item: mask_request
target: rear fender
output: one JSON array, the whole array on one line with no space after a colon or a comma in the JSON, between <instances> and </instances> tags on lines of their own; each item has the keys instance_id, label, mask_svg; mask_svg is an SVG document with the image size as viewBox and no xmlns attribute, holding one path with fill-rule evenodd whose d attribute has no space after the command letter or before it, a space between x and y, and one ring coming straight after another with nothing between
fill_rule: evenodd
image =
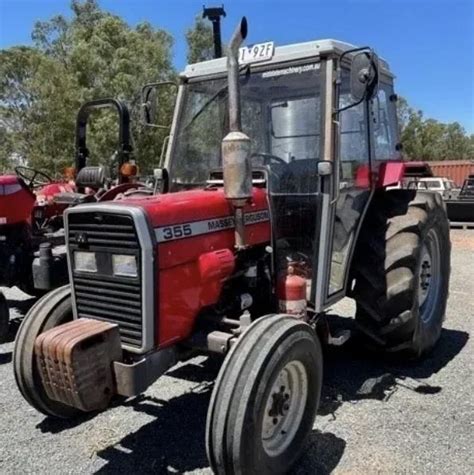
<instances>
[{"instance_id":1,"label":"rear fender","mask_svg":"<svg viewBox=\"0 0 474 475\"><path fill-rule=\"evenodd\" d=\"M395 185L403 179L405 171L406 166L403 161L388 161L381 164L379 169L378 178L376 185L377 188L384 188L388 186Z\"/></svg>"}]
</instances>

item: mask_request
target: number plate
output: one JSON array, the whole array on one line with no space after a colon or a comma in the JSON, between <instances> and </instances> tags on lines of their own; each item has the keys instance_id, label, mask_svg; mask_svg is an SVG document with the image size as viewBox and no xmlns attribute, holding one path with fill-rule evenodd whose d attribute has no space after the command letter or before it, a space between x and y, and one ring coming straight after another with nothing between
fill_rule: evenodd
<instances>
[{"instance_id":1,"label":"number plate","mask_svg":"<svg viewBox=\"0 0 474 475\"><path fill-rule=\"evenodd\" d=\"M244 47L240 48L239 53L239 64L246 64L268 60L272 58L274 53L274 42L268 42L264 43L258 44L248 47Z\"/></svg>"}]
</instances>

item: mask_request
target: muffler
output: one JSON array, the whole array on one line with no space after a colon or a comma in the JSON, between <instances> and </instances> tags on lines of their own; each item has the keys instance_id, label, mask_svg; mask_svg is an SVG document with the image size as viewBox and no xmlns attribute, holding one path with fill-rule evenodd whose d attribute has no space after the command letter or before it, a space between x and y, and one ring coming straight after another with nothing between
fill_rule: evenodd
<instances>
[{"instance_id":1,"label":"muffler","mask_svg":"<svg viewBox=\"0 0 474 475\"><path fill-rule=\"evenodd\" d=\"M227 57L228 81L229 127L230 131L222 141L222 149L224 192L225 196L232 204L234 209L235 229L235 245L238 250L246 248L243 208L252 196L252 169L250 159L250 139L241 129L241 113L238 54L240 46L247 35L247 21L244 16L235 31L229 43Z\"/></svg>"}]
</instances>

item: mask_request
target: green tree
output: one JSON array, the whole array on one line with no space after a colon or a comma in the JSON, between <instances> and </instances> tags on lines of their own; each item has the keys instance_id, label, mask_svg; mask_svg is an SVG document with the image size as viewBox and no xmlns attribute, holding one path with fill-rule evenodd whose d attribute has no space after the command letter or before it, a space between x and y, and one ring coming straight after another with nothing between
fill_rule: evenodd
<instances>
[{"instance_id":1,"label":"green tree","mask_svg":"<svg viewBox=\"0 0 474 475\"><path fill-rule=\"evenodd\" d=\"M400 98L398 102L398 118L400 130L400 134L405 156L411 160L439 160L474 159L474 153L473 140L466 133L465 129L457 122L446 124L430 118L425 119L422 111L413 109L404 98Z\"/></svg>"},{"instance_id":2,"label":"green tree","mask_svg":"<svg viewBox=\"0 0 474 475\"><path fill-rule=\"evenodd\" d=\"M399 131L400 135L407 125L410 118L411 109L409 105L407 100L403 97L399 95L397 102L397 112Z\"/></svg>"},{"instance_id":3,"label":"green tree","mask_svg":"<svg viewBox=\"0 0 474 475\"><path fill-rule=\"evenodd\" d=\"M141 130L139 122L140 86L148 82L173 79L175 75L171 61L172 38L168 33L145 22L132 28L120 18L100 9L96 0L77 1L73 0L71 6L73 13L71 19L58 16L35 25L32 35L34 48L15 47L0 51L0 73L1 77L0 98L0 122L13 145L10 150L26 158L31 165L53 172L60 172L63 167L72 163L74 156L74 130L77 111L84 101L102 97L114 97L124 100L132 110L133 135L135 139L136 156L142 168L149 169L157 162L163 135ZM114 114L103 112L92 116L88 145L91 151L92 162L105 162L110 156L116 145L116 118ZM160 122L170 123L170 110L166 110Z\"/></svg>"},{"instance_id":4,"label":"green tree","mask_svg":"<svg viewBox=\"0 0 474 475\"><path fill-rule=\"evenodd\" d=\"M187 62L190 64L212 59L214 55L213 36L211 24L207 21L203 19L201 15L196 15L194 25L188 29L186 33L186 39L188 48L187 57Z\"/></svg>"}]
</instances>

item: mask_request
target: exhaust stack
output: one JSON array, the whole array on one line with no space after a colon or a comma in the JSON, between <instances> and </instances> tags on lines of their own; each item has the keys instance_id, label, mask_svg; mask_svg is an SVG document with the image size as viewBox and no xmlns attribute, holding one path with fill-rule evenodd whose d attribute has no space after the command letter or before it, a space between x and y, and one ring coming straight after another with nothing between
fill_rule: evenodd
<instances>
[{"instance_id":1,"label":"exhaust stack","mask_svg":"<svg viewBox=\"0 0 474 475\"><path fill-rule=\"evenodd\" d=\"M236 249L245 249L245 230L243 214L243 208L245 204L252 196L252 173L250 159L250 138L241 131L241 118L239 72L238 55L240 46L247 35L247 19L243 17L232 37L228 47L227 59L228 77L228 86L229 120L230 132L222 141L223 176L224 182L224 194L234 207Z\"/></svg>"}]
</instances>

